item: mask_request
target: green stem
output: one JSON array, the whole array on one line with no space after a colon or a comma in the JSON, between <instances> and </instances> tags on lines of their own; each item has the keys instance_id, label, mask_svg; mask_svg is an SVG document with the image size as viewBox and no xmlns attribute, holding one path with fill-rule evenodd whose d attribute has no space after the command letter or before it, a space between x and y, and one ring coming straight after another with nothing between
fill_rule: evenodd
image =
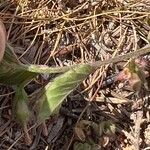
<instances>
[{"instance_id":1,"label":"green stem","mask_svg":"<svg viewBox=\"0 0 150 150\"><path fill-rule=\"evenodd\" d=\"M60 73L65 72L69 70L73 67L75 66L71 66L57 67L49 67L46 65L36 65L32 64L30 65L25 65L21 66L25 69L24 70L31 72L38 73L46 74L55 73Z\"/></svg>"}]
</instances>

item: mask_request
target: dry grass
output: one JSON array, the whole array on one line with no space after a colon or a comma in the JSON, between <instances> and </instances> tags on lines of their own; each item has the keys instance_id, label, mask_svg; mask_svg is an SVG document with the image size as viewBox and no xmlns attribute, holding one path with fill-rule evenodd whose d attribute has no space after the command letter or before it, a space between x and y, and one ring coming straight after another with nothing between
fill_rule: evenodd
<instances>
[{"instance_id":1,"label":"dry grass","mask_svg":"<svg viewBox=\"0 0 150 150\"><path fill-rule=\"evenodd\" d=\"M95 1L91 0L87 1L83 0L61 0L57 1L53 0L38 0L34 2L30 0L11 0L1 2L0 7L0 14L1 18L5 24L7 32L7 39L13 46L18 59L23 63L46 64L50 66L69 66L73 64L77 64L83 62L94 62L97 60L103 60L108 59L120 54L124 54L139 49L150 43L148 36L150 29L150 0L99 0ZM13 96L13 92L11 88L2 86L0 88L1 93L0 100L0 115L1 119L0 128L0 149L30 149L52 149L56 150L61 149L71 149L77 138L73 131L76 122L79 122L80 119L91 120L98 123L107 120L113 121L119 129L113 137L107 137L108 142L105 143L104 136L101 136L97 143L103 149L125 150L126 149L147 149L150 143L150 135L148 137L150 116L149 105L149 92L144 91L138 96L122 83L114 83L113 78L123 67L124 63L117 63L104 66L99 69L93 74L74 92L68 97L67 101L63 106L59 117L55 117L48 121L44 127L36 130L32 124L28 128L32 128L29 132L33 141L33 145L27 146L20 129L11 116L11 107L10 102ZM49 77L42 75L26 87L26 91L30 94L43 85L53 77ZM42 129L48 129L48 136L44 136ZM113 79L106 85L107 78ZM144 57L148 59L149 55Z\"/></svg>"}]
</instances>

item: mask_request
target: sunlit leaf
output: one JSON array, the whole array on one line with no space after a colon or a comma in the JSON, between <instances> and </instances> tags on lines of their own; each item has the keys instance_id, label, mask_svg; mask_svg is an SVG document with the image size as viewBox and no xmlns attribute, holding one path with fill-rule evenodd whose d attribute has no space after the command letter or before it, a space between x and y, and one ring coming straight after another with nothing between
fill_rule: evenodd
<instances>
[{"instance_id":1,"label":"sunlit leaf","mask_svg":"<svg viewBox=\"0 0 150 150\"><path fill-rule=\"evenodd\" d=\"M87 78L89 74L93 71L92 67L89 65L81 65L78 67L74 68L63 74L55 78L53 82L48 83L44 89L43 89L36 105L37 117L38 121L43 121L49 117L51 115L56 112L61 104L68 94L70 94L81 82Z\"/></svg>"}]
</instances>

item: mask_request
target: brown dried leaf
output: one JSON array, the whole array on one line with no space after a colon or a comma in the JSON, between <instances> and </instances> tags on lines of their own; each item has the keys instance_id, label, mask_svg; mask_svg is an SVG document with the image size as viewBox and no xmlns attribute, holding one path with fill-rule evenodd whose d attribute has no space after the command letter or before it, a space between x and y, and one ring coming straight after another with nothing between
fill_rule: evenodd
<instances>
[{"instance_id":1,"label":"brown dried leaf","mask_svg":"<svg viewBox=\"0 0 150 150\"><path fill-rule=\"evenodd\" d=\"M108 102L114 104L122 104L131 103L133 102L125 98L121 98L111 97L106 98L100 97L96 97L96 101L99 102Z\"/></svg>"},{"instance_id":2,"label":"brown dried leaf","mask_svg":"<svg viewBox=\"0 0 150 150\"><path fill-rule=\"evenodd\" d=\"M82 128L76 127L75 127L74 131L75 129L75 133L77 137L79 140L84 142L86 138L86 137Z\"/></svg>"},{"instance_id":3,"label":"brown dried leaf","mask_svg":"<svg viewBox=\"0 0 150 150\"><path fill-rule=\"evenodd\" d=\"M124 150L134 150L134 149L133 145L127 145L127 146L122 149Z\"/></svg>"},{"instance_id":4,"label":"brown dried leaf","mask_svg":"<svg viewBox=\"0 0 150 150\"><path fill-rule=\"evenodd\" d=\"M137 93L139 93L141 89L142 85L144 85L145 89L148 89L146 78L146 75L142 68L140 68L138 64L133 60L130 62L129 62L128 66L125 68L124 68L122 72L120 72L116 78L117 81L128 81L129 84L132 89Z\"/></svg>"}]
</instances>

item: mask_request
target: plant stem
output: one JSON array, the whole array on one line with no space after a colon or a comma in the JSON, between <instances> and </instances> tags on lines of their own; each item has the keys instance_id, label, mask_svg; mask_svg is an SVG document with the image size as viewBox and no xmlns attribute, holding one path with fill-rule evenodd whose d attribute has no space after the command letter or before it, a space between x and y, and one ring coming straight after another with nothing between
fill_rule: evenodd
<instances>
[{"instance_id":1,"label":"plant stem","mask_svg":"<svg viewBox=\"0 0 150 150\"><path fill-rule=\"evenodd\" d=\"M88 64L94 68L96 69L100 67L108 64L115 63L122 61L125 61L131 58L136 58L149 52L150 52L150 46L147 46L143 48L136 51L132 52L122 55L117 56L113 58L102 61L98 61L91 63L86 63ZM82 65L80 64L76 65L69 66L59 67L49 67L45 65L23 65L24 69L29 71L31 72L40 73L44 73L48 74L53 73L60 73L65 72L77 66Z\"/></svg>"},{"instance_id":2,"label":"plant stem","mask_svg":"<svg viewBox=\"0 0 150 150\"><path fill-rule=\"evenodd\" d=\"M104 65L106 65L112 63L116 63L121 61L125 61L131 58L133 59L145 54L149 52L150 52L150 45L148 46L147 46L136 51L131 52L123 55L120 55L110 59L102 61L97 61L93 63L89 64L92 66L96 68L100 67Z\"/></svg>"},{"instance_id":3,"label":"plant stem","mask_svg":"<svg viewBox=\"0 0 150 150\"><path fill-rule=\"evenodd\" d=\"M45 74L56 73L60 73L65 72L69 70L76 65L71 66L57 67L49 67L46 65L36 65L32 64L30 65L23 65L24 70L26 70L30 72L39 73Z\"/></svg>"}]
</instances>

